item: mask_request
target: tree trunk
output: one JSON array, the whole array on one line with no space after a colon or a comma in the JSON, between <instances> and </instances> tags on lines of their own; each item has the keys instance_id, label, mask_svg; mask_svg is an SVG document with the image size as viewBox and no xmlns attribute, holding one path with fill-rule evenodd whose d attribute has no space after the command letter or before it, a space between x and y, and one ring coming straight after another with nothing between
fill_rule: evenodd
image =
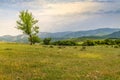
<instances>
[{"instance_id":1,"label":"tree trunk","mask_svg":"<svg viewBox=\"0 0 120 80\"><path fill-rule=\"evenodd\" d=\"M30 39L30 45L33 45L32 36L33 35L29 35Z\"/></svg>"}]
</instances>

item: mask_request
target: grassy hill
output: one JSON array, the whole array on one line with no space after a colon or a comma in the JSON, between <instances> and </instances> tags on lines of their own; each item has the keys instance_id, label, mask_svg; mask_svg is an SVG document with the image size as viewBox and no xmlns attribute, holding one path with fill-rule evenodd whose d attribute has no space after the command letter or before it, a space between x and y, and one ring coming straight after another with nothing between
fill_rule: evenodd
<instances>
[{"instance_id":1,"label":"grassy hill","mask_svg":"<svg viewBox=\"0 0 120 80\"><path fill-rule=\"evenodd\" d=\"M120 80L120 63L120 49L118 48L114 48L110 46L101 46L87 47L85 51L81 51L81 46L71 46L73 47L67 46L63 47L57 46L53 46L35 45L31 46L26 44L6 43L0 43L0 80Z\"/></svg>"}]
</instances>

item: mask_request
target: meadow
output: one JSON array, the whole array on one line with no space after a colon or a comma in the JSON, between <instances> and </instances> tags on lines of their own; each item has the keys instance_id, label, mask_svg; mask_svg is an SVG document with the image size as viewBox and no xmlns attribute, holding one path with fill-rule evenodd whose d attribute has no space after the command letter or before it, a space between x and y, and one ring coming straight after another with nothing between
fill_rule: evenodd
<instances>
[{"instance_id":1,"label":"meadow","mask_svg":"<svg viewBox=\"0 0 120 80\"><path fill-rule=\"evenodd\" d=\"M109 46L92 46L86 47L86 49L85 50L81 50L81 46L57 46L33 45L24 44L10 43L0 43L0 80L120 80L120 48L116 48Z\"/></svg>"}]
</instances>

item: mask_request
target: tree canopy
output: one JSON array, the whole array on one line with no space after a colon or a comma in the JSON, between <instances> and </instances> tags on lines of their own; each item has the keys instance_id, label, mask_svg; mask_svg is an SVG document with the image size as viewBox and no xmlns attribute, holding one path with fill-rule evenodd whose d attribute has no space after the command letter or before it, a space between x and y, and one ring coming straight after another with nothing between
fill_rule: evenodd
<instances>
[{"instance_id":1,"label":"tree canopy","mask_svg":"<svg viewBox=\"0 0 120 80\"><path fill-rule=\"evenodd\" d=\"M21 30L24 34L28 35L29 36L28 40L29 39L31 45L37 42L38 41L40 40L36 40L33 38L37 38L38 39L37 33L39 33L39 27L35 25L37 24L35 23L38 23L38 19L37 21L33 16L32 13L28 12L28 10L24 10L26 11L21 11L19 16L19 20L17 22L17 29Z\"/></svg>"}]
</instances>

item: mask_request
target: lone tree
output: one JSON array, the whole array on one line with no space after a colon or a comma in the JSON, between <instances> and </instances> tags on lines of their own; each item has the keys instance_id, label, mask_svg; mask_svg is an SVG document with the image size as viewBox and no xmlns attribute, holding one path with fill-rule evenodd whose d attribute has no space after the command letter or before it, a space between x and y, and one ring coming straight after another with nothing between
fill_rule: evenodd
<instances>
[{"instance_id":1,"label":"lone tree","mask_svg":"<svg viewBox=\"0 0 120 80\"><path fill-rule=\"evenodd\" d=\"M38 19L37 21L33 16L32 13L28 12L28 10L24 10L26 11L21 11L19 17L20 18L17 22L17 29L22 30L24 34L28 35L29 36L28 39L29 40L31 45L37 43L35 42L39 42L40 41L38 36L37 35L39 32L39 27L35 25L37 24L35 23L38 23ZM36 41L36 39L37 39L37 40Z\"/></svg>"}]
</instances>

